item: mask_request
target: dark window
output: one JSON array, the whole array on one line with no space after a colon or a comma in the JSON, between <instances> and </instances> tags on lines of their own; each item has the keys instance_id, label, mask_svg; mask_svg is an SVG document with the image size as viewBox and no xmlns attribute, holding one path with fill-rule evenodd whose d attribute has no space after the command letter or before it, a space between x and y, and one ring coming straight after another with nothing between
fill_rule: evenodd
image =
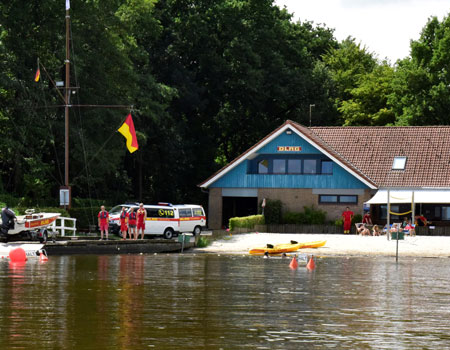
<instances>
[{"instance_id":1,"label":"dark window","mask_svg":"<svg viewBox=\"0 0 450 350\"><path fill-rule=\"evenodd\" d=\"M319 203L330 203L351 204L357 204L358 202L358 196L356 195L319 195Z\"/></svg>"},{"instance_id":2,"label":"dark window","mask_svg":"<svg viewBox=\"0 0 450 350\"><path fill-rule=\"evenodd\" d=\"M273 173L278 174L282 174L286 173L286 160L284 159L274 159L273 162Z\"/></svg>"},{"instance_id":3,"label":"dark window","mask_svg":"<svg viewBox=\"0 0 450 350\"><path fill-rule=\"evenodd\" d=\"M268 173L269 165L269 161L265 159L266 160L261 160L258 164L258 173L261 174L266 174Z\"/></svg>"},{"instance_id":4,"label":"dark window","mask_svg":"<svg viewBox=\"0 0 450 350\"><path fill-rule=\"evenodd\" d=\"M332 174L333 170L333 163L330 161L322 161L321 164L321 174Z\"/></svg>"},{"instance_id":5,"label":"dark window","mask_svg":"<svg viewBox=\"0 0 450 350\"><path fill-rule=\"evenodd\" d=\"M288 173L291 174L300 174L301 172L301 160L299 159L289 159L288 162Z\"/></svg>"},{"instance_id":6,"label":"dark window","mask_svg":"<svg viewBox=\"0 0 450 350\"><path fill-rule=\"evenodd\" d=\"M179 209L179 216L180 218L185 217L192 217L192 213L191 209Z\"/></svg>"},{"instance_id":7,"label":"dark window","mask_svg":"<svg viewBox=\"0 0 450 350\"><path fill-rule=\"evenodd\" d=\"M306 174L316 174L317 172L317 160L315 159L306 159L304 160L304 164L303 173Z\"/></svg>"},{"instance_id":8,"label":"dark window","mask_svg":"<svg viewBox=\"0 0 450 350\"><path fill-rule=\"evenodd\" d=\"M147 211L147 217L160 218L174 218L174 210L172 209L167 208L162 209L154 208L148 208Z\"/></svg>"}]
</instances>

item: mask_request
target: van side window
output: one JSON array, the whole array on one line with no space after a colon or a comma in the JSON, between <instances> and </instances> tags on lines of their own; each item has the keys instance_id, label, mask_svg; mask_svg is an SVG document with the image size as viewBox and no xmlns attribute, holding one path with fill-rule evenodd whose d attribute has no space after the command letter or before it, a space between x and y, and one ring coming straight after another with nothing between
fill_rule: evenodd
<instances>
[{"instance_id":1,"label":"van side window","mask_svg":"<svg viewBox=\"0 0 450 350\"><path fill-rule=\"evenodd\" d=\"M193 216L197 217L200 216L204 216L203 210L200 208L193 208Z\"/></svg>"},{"instance_id":2,"label":"van side window","mask_svg":"<svg viewBox=\"0 0 450 350\"><path fill-rule=\"evenodd\" d=\"M154 218L159 217L158 214L158 209L148 208L147 211L147 217L152 217Z\"/></svg>"},{"instance_id":3,"label":"van side window","mask_svg":"<svg viewBox=\"0 0 450 350\"><path fill-rule=\"evenodd\" d=\"M190 208L188 209L179 209L179 215L180 219L182 217L192 217L192 212Z\"/></svg>"}]
</instances>

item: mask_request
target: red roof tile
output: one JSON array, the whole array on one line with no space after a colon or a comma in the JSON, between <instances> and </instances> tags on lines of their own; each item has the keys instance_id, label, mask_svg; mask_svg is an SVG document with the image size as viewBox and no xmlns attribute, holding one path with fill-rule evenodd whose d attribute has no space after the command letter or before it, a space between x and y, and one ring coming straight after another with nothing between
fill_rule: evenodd
<instances>
[{"instance_id":1,"label":"red roof tile","mask_svg":"<svg viewBox=\"0 0 450 350\"><path fill-rule=\"evenodd\" d=\"M450 187L450 126L420 126L416 127L313 127L309 129L350 163L371 179L380 187ZM405 170L392 170L394 156L406 156L407 160Z\"/></svg>"}]
</instances>

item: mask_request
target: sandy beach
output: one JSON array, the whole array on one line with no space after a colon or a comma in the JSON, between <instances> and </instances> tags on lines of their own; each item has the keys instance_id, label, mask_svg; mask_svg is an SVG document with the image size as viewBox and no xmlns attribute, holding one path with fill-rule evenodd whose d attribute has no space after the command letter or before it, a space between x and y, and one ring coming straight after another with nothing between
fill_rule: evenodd
<instances>
[{"instance_id":1,"label":"sandy beach","mask_svg":"<svg viewBox=\"0 0 450 350\"><path fill-rule=\"evenodd\" d=\"M373 255L388 256L395 256L396 252L396 240L387 240L386 236L376 236L378 237L337 234L285 234L263 233L249 233L247 234L231 234L213 242L207 248L198 248L194 250L198 252L203 252L227 254L247 254L251 248L259 247L263 247L268 243L273 244L288 243L292 240L299 242L306 242L322 240L328 241L324 247L315 249L302 249L301 252L321 256L369 256ZM416 236L414 237L407 237L403 240L399 240L399 256L424 257L450 257L450 237L434 236Z\"/></svg>"}]
</instances>

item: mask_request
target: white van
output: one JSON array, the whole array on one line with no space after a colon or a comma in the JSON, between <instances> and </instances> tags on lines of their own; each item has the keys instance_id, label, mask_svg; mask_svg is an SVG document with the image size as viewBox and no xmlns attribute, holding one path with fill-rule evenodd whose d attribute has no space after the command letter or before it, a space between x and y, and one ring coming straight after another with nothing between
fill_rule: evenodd
<instances>
[{"instance_id":1,"label":"white van","mask_svg":"<svg viewBox=\"0 0 450 350\"><path fill-rule=\"evenodd\" d=\"M149 235L163 235L165 239L170 239L178 234L186 232L192 232L194 236L199 235L206 226L206 216L203 207L199 205L184 204L180 205L173 205L169 203L158 203L158 205L143 205L147 212L147 216L144 234ZM136 212L140 205L137 202L132 204L122 204L114 207L109 211L110 219L110 223L109 228L112 233L120 234L120 215L122 207L126 207L128 213L133 206Z\"/></svg>"}]
</instances>

